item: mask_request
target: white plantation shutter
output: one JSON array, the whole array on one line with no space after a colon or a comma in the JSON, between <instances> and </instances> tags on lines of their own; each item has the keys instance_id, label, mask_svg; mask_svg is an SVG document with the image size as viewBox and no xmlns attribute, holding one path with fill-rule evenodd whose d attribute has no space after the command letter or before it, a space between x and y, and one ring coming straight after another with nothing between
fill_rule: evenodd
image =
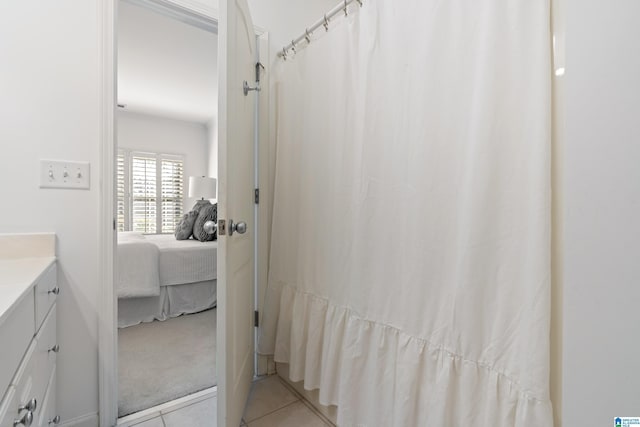
<instances>
[{"instance_id":1,"label":"white plantation shutter","mask_svg":"<svg viewBox=\"0 0 640 427\"><path fill-rule=\"evenodd\" d=\"M161 158L161 228L163 233L172 233L182 216L183 206L183 163L182 159L172 158Z\"/></svg>"},{"instance_id":2,"label":"white plantation shutter","mask_svg":"<svg viewBox=\"0 0 640 427\"><path fill-rule=\"evenodd\" d=\"M117 231L124 231L128 229L128 203L125 202L128 194L127 187L128 178L127 167L127 159L124 152L120 151L117 156L116 172L117 174L116 184L117 198L116 210L117 226Z\"/></svg>"},{"instance_id":3,"label":"white plantation shutter","mask_svg":"<svg viewBox=\"0 0 640 427\"><path fill-rule=\"evenodd\" d=\"M181 156L157 153L134 152L124 149L119 151L117 161L117 222L119 231L133 231L145 233L172 233L182 216L184 193L184 162Z\"/></svg>"},{"instance_id":4,"label":"white plantation shutter","mask_svg":"<svg viewBox=\"0 0 640 427\"><path fill-rule=\"evenodd\" d=\"M137 232L150 233L156 233L157 227L157 183L156 166L157 160L154 154L133 153L131 157L131 206L132 230Z\"/></svg>"}]
</instances>

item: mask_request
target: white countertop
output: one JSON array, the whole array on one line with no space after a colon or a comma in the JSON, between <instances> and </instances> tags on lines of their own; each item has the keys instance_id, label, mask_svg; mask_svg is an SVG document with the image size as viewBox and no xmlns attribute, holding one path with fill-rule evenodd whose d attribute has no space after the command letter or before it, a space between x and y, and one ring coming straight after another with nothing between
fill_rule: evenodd
<instances>
[{"instance_id":1,"label":"white countertop","mask_svg":"<svg viewBox=\"0 0 640 427\"><path fill-rule=\"evenodd\" d=\"M55 233L34 233L32 234L0 234L0 323L1 325L13 309L28 293L38 279L55 261Z\"/></svg>"},{"instance_id":2,"label":"white countertop","mask_svg":"<svg viewBox=\"0 0 640 427\"><path fill-rule=\"evenodd\" d=\"M6 318L17 304L28 292L32 287L36 281L55 261L55 257L38 257L36 258L25 258L6 260L0 259L0 324L2 324Z\"/></svg>"}]
</instances>

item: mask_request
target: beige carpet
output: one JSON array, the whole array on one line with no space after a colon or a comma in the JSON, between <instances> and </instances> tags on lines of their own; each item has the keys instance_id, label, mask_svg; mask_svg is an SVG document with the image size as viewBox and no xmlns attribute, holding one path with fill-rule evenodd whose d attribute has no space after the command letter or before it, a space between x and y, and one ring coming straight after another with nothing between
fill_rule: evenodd
<instances>
[{"instance_id":1,"label":"beige carpet","mask_svg":"<svg viewBox=\"0 0 640 427\"><path fill-rule=\"evenodd\" d=\"M201 313L186 315L160 322L156 321L118 330L119 366L119 417L130 414L216 385L216 365L215 361L216 339L216 310L212 309Z\"/></svg>"}]
</instances>

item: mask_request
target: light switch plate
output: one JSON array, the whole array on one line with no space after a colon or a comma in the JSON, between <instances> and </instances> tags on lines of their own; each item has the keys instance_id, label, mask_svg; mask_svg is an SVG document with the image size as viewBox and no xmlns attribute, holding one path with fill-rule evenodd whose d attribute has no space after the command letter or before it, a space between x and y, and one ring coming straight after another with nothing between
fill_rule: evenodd
<instances>
[{"instance_id":1,"label":"light switch plate","mask_svg":"<svg viewBox=\"0 0 640 427\"><path fill-rule=\"evenodd\" d=\"M40 161L40 188L82 189L90 189L90 166L89 162L66 161L54 160L43 160Z\"/></svg>"}]
</instances>

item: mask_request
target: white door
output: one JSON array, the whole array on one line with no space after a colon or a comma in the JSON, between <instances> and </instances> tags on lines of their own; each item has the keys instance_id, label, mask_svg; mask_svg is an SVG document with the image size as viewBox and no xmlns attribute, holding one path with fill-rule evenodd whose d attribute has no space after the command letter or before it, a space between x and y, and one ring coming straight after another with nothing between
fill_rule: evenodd
<instances>
[{"instance_id":1,"label":"white door","mask_svg":"<svg viewBox=\"0 0 640 427\"><path fill-rule=\"evenodd\" d=\"M218 213L218 348L217 352L218 392L218 427L239 427L253 376L254 338L253 319L254 291L253 287L254 267L254 163L255 91L244 95L243 84L245 80L255 86L256 39L246 0L220 0L219 42L219 58L218 175L219 182ZM246 231L242 233L233 230L233 224L246 223ZM223 231L222 219L225 223Z\"/></svg>"}]
</instances>

